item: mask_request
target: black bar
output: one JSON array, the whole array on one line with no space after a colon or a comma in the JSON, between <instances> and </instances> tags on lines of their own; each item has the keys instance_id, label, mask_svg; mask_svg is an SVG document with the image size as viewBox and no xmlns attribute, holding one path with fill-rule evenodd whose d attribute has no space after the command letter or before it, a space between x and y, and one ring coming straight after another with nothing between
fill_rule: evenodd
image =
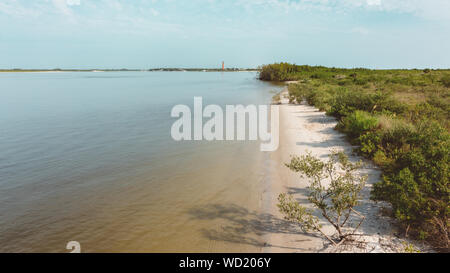
<instances>
[{"instance_id":1,"label":"black bar","mask_svg":"<svg viewBox=\"0 0 450 273\"><path fill-rule=\"evenodd\" d=\"M112 270L117 271L124 268L126 272L138 270L144 272L293 272L303 272L307 273L344 271L365 273L369 271L383 273L397 268L403 272L414 269L423 268L430 272L434 272L438 267L445 268L447 263L445 254L189 254L184 254L0 254L0 262L4 269L7 263L11 268L17 269L30 266L35 270L39 268L44 269L55 269L61 272L67 269L76 270L80 272L91 272L95 269L105 272ZM234 266L226 265L224 260L229 261L234 258ZM210 266L204 261L213 261ZM186 266L186 260L191 263Z\"/></svg>"}]
</instances>

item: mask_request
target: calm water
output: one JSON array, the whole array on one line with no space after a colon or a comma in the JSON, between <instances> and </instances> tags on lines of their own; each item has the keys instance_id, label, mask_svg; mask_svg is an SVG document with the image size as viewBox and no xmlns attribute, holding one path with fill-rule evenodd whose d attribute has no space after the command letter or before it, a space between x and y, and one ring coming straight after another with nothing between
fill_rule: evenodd
<instances>
[{"instance_id":1,"label":"calm water","mask_svg":"<svg viewBox=\"0 0 450 273\"><path fill-rule=\"evenodd\" d=\"M174 142L169 134L174 119L170 117L170 109L177 104L193 105L193 96L203 96L203 104L266 104L279 88L256 80L256 73L136 72L99 73L0 73L0 252L68 252L65 248L68 241L79 241L83 252L200 252L258 251L257 234L247 234L241 229L249 214L257 213L261 206L260 201L261 184L266 182L265 155L259 151L259 142Z\"/></svg>"}]
</instances>

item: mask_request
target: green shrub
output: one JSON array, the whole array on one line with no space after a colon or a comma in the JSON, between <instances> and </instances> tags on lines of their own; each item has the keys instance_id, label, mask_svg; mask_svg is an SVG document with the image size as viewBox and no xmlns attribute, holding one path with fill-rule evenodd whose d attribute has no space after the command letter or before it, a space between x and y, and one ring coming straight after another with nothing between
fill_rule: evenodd
<instances>
[{"instance_id":1,"label":"green shrub","mask_svg":"<svg viewBox=\"0 0 450 273\"><path fill-rule=\"evenodd\" d=\"M410 78L412 77L404 76L399 76L401 77L396 77L389 79L385 82L390 83L405 85L414 85L414 79Z\"/></svg>"},{"instance_id":2,"label":"green shrub","mask_svg":"<svg viewBox=\"0 0 450 273\"><path fill-rule=\"evenodd\" d=\"M443 76L441 80L442 83L445 87L450 88L450 74Z\"/></svg>"},{"instance_id":3,"label":"green shrub","mask_svg":"<svg viewBox=\"0 0 450 273\"><path fill-rule=\"evenodd\" d=\"M431 119L439 122L445 126L450 118L450 104L446 104L442 101L438 101L438 99L433 97L428 100L428 102L420 103L411 108L406 116L412 122L417 123L425 119Z\"/></svg>"},{"instance_id":4,"label":"green shrub","mask_svg":"<svg viewBox=\"0 0 450 273\"><path fill-rule=\"evenodd\" d=\"M450 210L449 168L450 136L441 126L434 122L423 122L418 125L417 130L400 142L406 142L410 149L401 151L394 160L393 167L383 177L382 181L374 186L373 199L387 201L392 204L396 218L400 220L407 226L411 226L425 234L432 235L442 247L449 247L449 234L448 225Z\"/></svg>"},{"instance_id":5,"label":"green shrub","mask_svg":"<svg viewBox=\"0 0 450 273\"><path fill-rule=\"evenodd\" d=\"M380 148L382 137L381 132L377 130L378 131L371 131L366 133L359 136L358 141L360 145L359 149L361 153L369 157L371 159Z\"/></svg>"},{"instance_id":6,"label":"green shrub","mask_svg":"<svg viewBox=\"0 0 450 273\"><path fill-rule=\"evenodd\" d=\"M375 164L376 164L384 169L388 168L388 167L393 165L394 161L392 158L387 157L383 151L379 149L373 154L373 158L372 158Z\"/></svg>"},{"instance_id":7,"label":"green shrub","mask_svg":"<svg viewBox=\"0 0 450 273\"><path fill-rule=\"evenodd\" d=\"M330 77L331 76L327 74L329 73L319 72L317 72L313 74L309 77L312 79L325 79Z\"/></svg>"},{"instance_id":8,"label":"green shrub","mask_svg":"<svg viewBox=\"0 0 450 273\"><path fill-rule=\"evenodd\" d=\"M383 176L383 183L375 184L374 187L374 195L377 200L384 200L389 202L393 205L395 218L405 222L412 222L417 220L417 216L419 216L421 204L423 198L420 193L419 187L414 179L414 175L408 168L404 168L393 174Z\"/></svg>"},{"instance_id":9,"label":"green shrub","mask_svg":"<svg viewBox=\"0 0 450 273\"><path fill-rule=\"evenodd\" d=\"M352 82L352 81L347 79L343 79L341 80L340 80L336 83L340 86L346 86L351 84Z\"/></svg>"},{"instance_id":10,"label":"green shrub","mask_svg":"<svg viewBox=\"0 0 450 273\"><path fill-rule=\"evenodd\" d=\"M346 116L355 111L360 110L373 113L378 112L388 111L399 114L403 112L408 108L392 98L390 93L384 92L369 93L359 90L351 90L344 88L338 88L335 93L334 98L331 102L331 108L328 114L338 117Z\"/></svg>"},{"instance_id":11,"label":"green shrub","mask_svg":"<svg viewBox=\"0 0 450 273\"><path fill-rule=\"evenodd\" d=\"M379 125L381 136L381 140L380 147L383 151L387 157L394 159L398 158L400 154L410 149L410 146L414 137L416 133L416 129L413 125L409 123L399 119L383 117L384 118L379 118Z\"/></svg>"},{"instance_id":12,"label":"green shrub","mask_svg":"<svg viewBox=\"0 0 450 273\"><path fill-rule=\"evenodd\" d=\"M405 113L408 109L408 106L393 98L388 95L386 99L378 102L379 106L374 110L377 112L388 112L396 114L401 114Z\"/></svg>"},{"instance_id":13,"label":"green shrub","mask_svg":"<svg viewBox=\"0 0 450 273\"><path fill-rule=\"evenodd\" d=\"M298 79L292 74L299 71L299 67L298 66L287 63L278 63L276 64L272 64L263 66L260 70L259 75L259 79L263 80L272 81L282 81L293 80Z\"/></svg>"},{"instance_id":14,"label":"green shrub","mask_svg":"<svg viewBox=\"0 0 450 273\"><path fill-rule=\"evenodd\" d=\"M361 135L369 131L374 129L377 125L378 121L376 117L375 117L369 113L364 111L356 110L341 120L338 125L338 129L345 133L352 138L357 138Z\"/></svg>"},{"instance_id":15,"label":"green shrub","mask_svg":"<svg viewBox=\"0 0 450 273\"><path fill-rule=\"evenodd\" d=\"M319 209L326 220L336 229L337 237L337 241L322 231L322 227L318 218L312 214L312 211L301 205L291 196L284 194L280 194L278 198L278 206L285 219L299 223L302 230L306 232L313 231L318 231L331 242L335 245L343 242L355 234L357 230L366 218L354 209L359 203L361 191L364 187L367 177L358 175L356 171L362 166L362 162L352 163L344 153L332 151L328 161L324 162L319 158L313 156L309 153L300 157L293 156L290 161L286 166L291 170L300 174L308 179L309 183L308 189L309 191L308 199L315 208ZM355 216L360 218L359 223L353 223L349 219ZM324 185L324 181L328 181L329 186Z\"/></svg>"},{"instance_id":16,"label":"green shrub","mask_svg":"<svg viewBox=\"0 0 450 273\"><path fill-rule=\"evenodd\" d=\"M305 97L308 103L314 105L322 111L327 111L330 109L329 105L329 101L333 99L333 95L328 92L327 91L322 89L319 89L314 91L312 90L305 92Z\"/></svg>"},{"instance_id":17,"label":"green shrub","mask_svg":"<svg viewBox=\"0 0 450 273\"><path fill-rule=\"evenodd\" d=\"M361 99L362 94L358 92L349 91L348 89L344 88L338 88L335 93L335 95L330 103L331 103L331 108L328 114L338 117L338 118L346 116L358 109L362 110L366 110L368 108Z\"/></svg>"},{"instance_id":18,"label":"green shrub","mask_svg":"<svg viewBox=\"0 0 450 273\"><path fill-rule=\"evenodd\" d=\"M366 79L360 79L358 78L354 80L354 83L357 85L364 85L368 83L368 80Z\"/></svg>"},{"instance_id":19,"label":"green shrub","mask_svg":"<svg viewBox=\"0 0 450 273\"><path fill-rule=\"evenodd\" d=\"M306 85L299 83L301 84L290 84L288 87L289 95L289 99L290 103L296 102L298 103L302 102L306 95L308 91L308 87Z\"/></svg>"},{"instance_id":20,"label":"green shrub","mask_svg":"<svg viewBox=\"0 0 450 273\"><path fill-rule=\"evenodd\" d=\"M409 150L417 131L415 127L411 124L399 119L384 115L382 115L377 117L377 128L368 132L362 134L358 137L359 151L364 155L374 160L377 165L384 167L396 168L392 163L403 153Z\"/></svg>"},{"instance_id":21,"label":"green shrub","mask_svg":"<svg viewBox=\"0 0 450 273\"><path fill-rule=\"evenodd\" d=\"M439 108L444 111L448 114L450 114L450 102L444 98L440 97L436 95L432 95L427 99L427 103L435 107Z\"/></svg>"}]
</instances>

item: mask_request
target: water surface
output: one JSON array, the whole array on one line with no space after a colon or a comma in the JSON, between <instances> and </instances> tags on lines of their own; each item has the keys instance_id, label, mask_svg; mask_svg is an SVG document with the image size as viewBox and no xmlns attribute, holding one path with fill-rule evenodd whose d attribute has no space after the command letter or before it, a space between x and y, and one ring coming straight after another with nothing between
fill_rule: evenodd
<instances>
[{"instance_id":1,"label":"water surface","mask_svg":"<svg viewBox=\"0 0 450 273\"><path fill-rule=\"evenodd\" d=\"M257 235L235 228L244 226L252 213L258 213L260 208L261 183L265 183L264 154L259 151L259 142L175 142L170 135L170 128L175 119L170 117L170 109L177 104L193 105L193 96L203 96L203 104L267 104L277 87L256 80L256 73L154 72L111 72L95 73L76 72L72 73L0 73L0 252L68 252L65 248L68 241L79 241L83 252L200 252L257 251L260 247L256 240Z\"/></svg>"}]
</instances>

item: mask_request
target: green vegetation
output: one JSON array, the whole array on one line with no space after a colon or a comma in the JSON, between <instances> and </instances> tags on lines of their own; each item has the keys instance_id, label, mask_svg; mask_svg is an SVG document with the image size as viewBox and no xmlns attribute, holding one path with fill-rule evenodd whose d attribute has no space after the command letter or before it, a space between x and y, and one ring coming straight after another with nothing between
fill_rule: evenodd
<instances>
[{"instance_id":1,"label":"green vegetation","mask_svg":"<svg viewBox=\"0 0 450 273\"><path fill-rule=\"evenodd\" d=\"M343 243L354 235L364 220L363 216L353 208L358 205L360 197L360 193L364 186L367 176L359 176L355 174L356 170L361 166L361 162L354 164L349 161L347 156L342 152L338 152L332 151L328 161L324 162L318 158L314 157L309 154L299 157L294 156L286 166L293 171L305 176L310 180L308 199L316 208L320 210L325 219L335 228L338 235L336 239L327 236L321 229L322 228L317 217L313 215L310 210L302 206L290 196L285 194L280 194L278 198L279 202L278 206L285 219L299 223L303 231L307 232L312 231L318 231L332 243L336 245ZM353 228L351 218L356 215L359 219ZM324 185L324 180L329 181L329 186Z\"/></svg>"},{"instance_id":2,"label":"green vegetation","mask_svg":"<svg viewBox=\"0 0 450 273\"><path fill-rule=\"evenodd\" d=\"M261 80L274 81L284 81L293 80L297 79L295 77L296 73L300 72L300 67L298 66L286 63L278 63L280 64L275 64L263 66L264 67L260 68L260 72L259 76Z\"/></svg>"},{"instance_id":3,"label":"green vegetation","mask_svg":"<svg viewBox=\"0 0 450 273\"><path fill-rule=\"evenodd\" d=\"M403 248L404 246L403 252L406 253L421 253L421 251L420 250L415 248L414 245L413 245L409 243L403 242Z\"/></svg>"},{"instance_id":4,"label":"green vegetation","mask_svg":"<svg viewBox=\"0 0 450 273\"><path fill-rule=\"evenodd\" d=\"M449 238L450 190L449 186L450 122L450 70L390 70L344 69L320 67L299 66L288 64L275 64L261 67L260 78L264 80L296 80L300 82L289 85L289 96L292 103L300 102L304 100L333 116L337 117L339 121L337 129L347 134L351 142L359 147L358 152L374 161L383 171L382 180L374 186L371 197L375 200L386 201L392 204L393 214L400 222L405 234L429 241L437 247L449 250Z\"/></svg>"},{"instance_id":5,"label":"green vegetation","mask_svg":"<svg viewBox=\"0 0 450 273\"><path fill-rule=\"evenodd\" d=\"M272 103L275 104L281 104L281 98L280 94L275 94L272 98Z\"/></svg>"},{"instance_id":6,"label":"green vegetation","mask_svg":"<svg viewBox=\"0 0 450 273\"><path fill-rule=\"evenodd\" d=\"M441 80L444 86L448 88L450 88L450 75L445 75L447 76L444 76Z\"/></svg>"},{"instance_id":7,"label":"green vegetation","mask_svg":"<svg viewBox=\"0 0 450 273\"><path fill-rule=\"evenodd\" d=\"M338 129L339 128L353 139L365 134L365 133L373 130L377 126L378 122L377 118L367 112L359 110L355 110L357 111L352 112L348 115L343 117L341 121L338 125Z\"/></svg>"}]
</instances>

